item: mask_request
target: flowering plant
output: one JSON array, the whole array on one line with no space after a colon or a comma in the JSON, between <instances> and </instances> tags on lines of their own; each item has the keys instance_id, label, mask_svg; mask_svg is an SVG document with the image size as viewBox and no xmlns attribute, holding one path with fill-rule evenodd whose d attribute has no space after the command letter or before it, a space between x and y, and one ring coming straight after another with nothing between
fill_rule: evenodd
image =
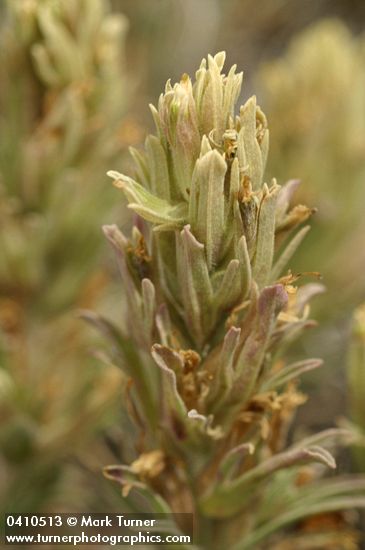
<instances>
[{"instance_id":1,"label":"flowering plant","mask_svg":"<svg viewBox=\"0 0 365 550\"><path fill-rule=\"evenodd\" d=\"M364 505L365 480L348 478L321 479L323 470L337 466L328 449L351 436L346 430L332 429L287 444L287 434L294 411L307 398L296 389L298 376L320 366L321 360L313 359L287 364L282 352L312 322L308 319L310 298L323 290L317 282L297 287L298 276L284 269L309 228L299 226L309 218L312 210L302 205L290 206L297 180L279 186L274 179L269 185L263 179L269 144L268 121L253 96L234 114L234 108L240 94L242 75L233 66L226 76L223 72L224 52L201 62L194 84L186 74L174 87L168 82L156 108L151 106L157 133L147 137L144 152L132 149L135 165L134 178L112 171L108 173L123 192L136 216L130 239L115 226L104 226L105 234L115 250L127 300L126 322L123 331L94 314L87 315L113 342L113 361L121 365L126 377L126 399L136 435L128 464L106 467L105 474L122 485L124 497L133 498L143 493L154 511L193 512L196 519L197 543L203 548L221 548L224 544L235 550L266 547L276 542L275 533L308 516ZM288 544L301 544L300 548L323 548L351 536L346 527L339 533L329 529L312 533L298 531L283 540Z\"/></svg>"}]
</instances>

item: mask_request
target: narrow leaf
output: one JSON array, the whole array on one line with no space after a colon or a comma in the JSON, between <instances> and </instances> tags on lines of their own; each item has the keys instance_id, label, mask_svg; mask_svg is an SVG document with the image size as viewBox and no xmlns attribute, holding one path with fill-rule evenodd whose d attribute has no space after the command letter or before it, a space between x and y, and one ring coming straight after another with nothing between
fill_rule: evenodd
<instances>
[{"instance_id":1,"label":"narrow leaf","mask_svg":"<svg viewBox=\"0 0 365 550\"><path fill-rule=\"evenodd\" d=\"M191 205L189 214L189 218L193 232L197 239L205 245L208 266L209 270L218 263L224 231L224 179L227 168L227 166L221 154L216 150L212 150L198 160L194 171L191 190Z\"/></svg>"},{"instance_id":2,"label":"narrow leaf","mask_svg":"<svg viewBox=\"0 0 365 550\"><path fill-rule=\"evenodd\" d=\"M151 353L156 363L163 372L164 388L162 399L166 412L166 404L172 410L176 411L180 419L185 422L187 415L187 410L177 388L177 384L176 375L172 367L172 366L183 369L183 363L178 353L168 348L155 344L152 348Z\"/></svg>"},{"instance_id":3,"label":"narrow leaf","mask_svg":"<svg viewBox=\"0 0 365 550\"><path fill-rule=\"evenodd\" d=\"M204 497L201 502L202 508L206 514L215 517L225 517L238 512L245 506L245 493L254 489L259 490L259 483L271 476L273 473L279 470L314 462L319 462L331 468L335 468L335 462L331 454L321 447L314 446L307 448L292 448L282 453L277 454L259 464L247 472L237 479L228 483L221 484L210 494Z\"/></svg>"},{"instance_id":4,"label":"narrow leaf","mask_svg":"<svg viewBox=\"0 0 365 550\"><path fill-rule=\"evenodd\" d=\"M236 367L236 380L233 399L239 399L242 405L249 397L255 385L270 337L272 333L277 315L287 303L287 295L282 285L273 286L265 288L261 293L258 302L256 314L253 328L247 339L237 360Z\"/></svg>"},{"instance_id":5,"label":"narrow leaf","mask_svg":"<svg viewBox=\"0 0 365 550\"><path fill-rule=\"evenodd\" d=\"M187 214L187 207L186 203L170 204L167 200L159 198L148 191L141 185L130 178L114 171L109 171L107 174L115 180L115 185L123 190L129 202L129 207L139 214L149 222L159 224L169 224L174 227L182 227Z\"/></svg>"},{"instance_id":6,"label":"narrow leaf","mask_svg":"<svg viewBox=\"0 0 365 550\"><path fill-rule=\"evenodd\" d=\"M204 246L195 239L190 230L190 226L185 226L183 230L177 234L177 259L178 277L182 292L182 298L184 305L184 312L187 325L196 341L202 343L206 334L209 325L214 320L207 314L211 313L212 291L205 254Z\"/></svg>"},{"instance_id":7,"label":"narrow leaf","mask_svg":"<svg viewBox=\"0 0 365 550\"><path fill-rule=\"evenodd\" d=\"M297 378L302 374L318 368L323 365L323 361L319 359L310 359L308 360L300 361L289 365L283 368L277 373L271 376L262 386L262 390L266 391L277 388L286 384L291 380Z\"/></svg>"},{"instance_id":8,"label":"narrow leaf","mask_svg":"<svg viewBox=\"0 0 365 550\"><path fill-rule=\"evenodd\" d=\"M305 226L297 232L297 233L290 241L274 265L271 272L270 279L271 281L275 281L281 274L288 263L307 234L310 229L310 226Z\"/></svg>"},{"instance_id":9,"label":"narrow leaf","mask_svg":"<svg viewBox=\"0 0 365 550\"><path fill-rule=\"evenodd\" d=\"M275 185L269 190L264 185L264 194L259 208L257 234L255 255L253 261L253 276L260 289L268 282L271 270L274 251L275 223L275 217L276 201L279 187Z\"/></svg>"}]
</instances>

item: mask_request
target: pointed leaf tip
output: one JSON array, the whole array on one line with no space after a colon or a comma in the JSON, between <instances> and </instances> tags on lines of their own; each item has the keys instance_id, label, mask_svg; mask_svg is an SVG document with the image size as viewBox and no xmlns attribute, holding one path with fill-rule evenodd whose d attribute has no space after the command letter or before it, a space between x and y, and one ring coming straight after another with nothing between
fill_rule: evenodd
<instances>
[{"instance_id":1,"label":"pointed leaf tip","mask_svg":"<svg viewBox=\"0 0 365 550\"><path fill-rule=\"evenodd\" d=\"M110 225L103 225L102 230L105 236L111 244L115 247L119 249L124 249L127 244L127 240L116 224L112 224Z\"/></svg>"}]
</instances>

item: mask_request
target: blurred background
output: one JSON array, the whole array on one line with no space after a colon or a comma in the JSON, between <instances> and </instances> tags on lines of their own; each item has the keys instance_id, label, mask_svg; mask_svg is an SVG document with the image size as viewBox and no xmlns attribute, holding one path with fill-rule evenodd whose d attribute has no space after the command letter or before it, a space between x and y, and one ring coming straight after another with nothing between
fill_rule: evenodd
<instances>
[{"instance_id":1,"label":"blurred background","mask_svg":"<svg viewBox=\"0 0 365 550\"><path fill-rule=\"evenodd\" d=\"M311 396L295 421L302 432L329 426L345 416L365 431L365 321L362 304L365 300L365 36L365 3L361 0L261 0L70 0L1 0L0 5L0 500L1 511L111 511L120 509L120 494L100 473L105 464L118 462L118 449L126 444L128 425L122 411L126 390L117 369L104 360L103 340L80 320L79 310L92 309L118 320L121 314L119 282L114 263L99 229L103 223L129 224L129 216L120 191L113 188L105 174L108 169L129 171L128 145L139 146L153 126L147 103L156 103L167 79L178 80L184 72L192 74L206 54L227 51L227 67L234 63L245 72L241 102L254 92L269 121L271 142L267 178L275 176L280 184L295 177L302 181L294 200L318 209L311 221L312 228L291 265L293 273L319 271L328 290L313 302L312 317L321 323L289 351L294 357L317 356L325 359L324 368L307 376L304 389ZM339 469L365 470L365 455L358 451L353 460L345 458Z\"/></svg>"}]
</instances>

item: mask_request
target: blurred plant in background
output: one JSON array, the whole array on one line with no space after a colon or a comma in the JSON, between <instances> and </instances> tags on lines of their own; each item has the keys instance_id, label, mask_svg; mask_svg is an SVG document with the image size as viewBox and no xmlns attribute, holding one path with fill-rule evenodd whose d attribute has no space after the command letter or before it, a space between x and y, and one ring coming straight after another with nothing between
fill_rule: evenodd
<instances>
[{"instance_id":1,"label":"blurred plant in background","mask_svg":"<svg viewBox=\"0 0 365 550\"><path fill-rule=\"evenodd\" d=\"M280 188L274 179L269 186L263 180L268 150L268 131L266 117L252 96L235 115L234 109L241 91L242 74L233 66L227 74L223 74L224 52L202 61L193 84L186 73L174 87L169 80L156 108L151 107L157 133L146 138L144 151L131 149L135 164L134 179L113 170L109 174L124 193L132 210L138 215L129 239L114 225L103 228L115 251L127 300L124 324L121 330L95 313L87 316L110 340L111 361L121 366L129 390L127 402L130 417L135 425L135 436L123 457L126 463L107 467L104 473L122 486L123 495L133 502L143 495L152 511L194 512L198 548L243 550L273 547L330 548L356 548L356 536L341 513L339 523L319 521L311 531L301 523L306 518L365 505L365 478L342 476L323 480L323 469L336 467L329 449L353 436L346 430L330 429L288 444L287 435L294 413L307 398L296 388L299 376L322 365L320 360L305 360L290 364L285 357L286 347L312 323L308 318L310 298L323 289L317 282L296 286L298 278L285 269L308 229L299 227L311 214L310 208L290 206L296 182L292 180ZM285 530L295 524L293 534Z\"/></svg>"},{"instance_id":2,"label":"blurred plant in background","mask_svg":"<svg viewBox=\"0 0 365 550\"><path fill-rule=\"evenodd\" d=\"M99 0L62 2L56 0L9 2L8 19L3 29L1 106L4 114L1 123L1 144L2 234L3 255L0 274L1 289L19 297L30 306L35 299L38 311L45 302L50 312L66 308L80 293L80 283L92 272L100 241L93 214L98 210L99 217L110 210L112 193L103 182L104 166L121 151L119 135L127 97L127 82L124 76L122 51L126 22L120 15L106 15L105 4Z\"/></svg>"},{"instance_id":3,"label":"blurred plant in background","mask_svg":"<svg viewBox=\"0 0 365 550\"><path fill-rule=\"evenodd\" d=\"M111 161L120 162L128 128L123 123L129 93L123 54L127 24L124 16L111 13L105 0L12 0L6 3L1 28L0 153L0 324L2 331L0 343L0 435L1 503L6 509L35 511L46 503L61 474L64 457L71 454L105 422L109 410L115 406L120 379L115 369L101 370L95 361L88 356L89 336L71 311L75 307L100 303L108 276L101 266L100 220L111 211L114 191L106 184L105 171Z\"/></svg>"},{"instance_id":4,"label":"blurred plant in background","mask_svg":"<svg viewBox=\"0 0 365 550\"><path fill-rule=\"evenodd\" d=\"M361 274L365 265L365 250L363 246L365 185L365 37L355 38L341 21L333 19L321 21L294 37L286 53L274 61L268 63L259 71L258 84L261 88L269 119L272 139L271 155L268 167L269 172L284 180L290 177L299 177L304 182L298 193L301 201L319 208L313 220L313 226L295 264L298 270L316 268L323 274L328 293L319 300L322 315L334 317L348 313L365 295L365 285Z\"/></svg>"},{"instance_id":5,"label":"blurred plant in background","mask_svg":"<svg viewBox=\"0 0 365 550\"><path fill-rule=\"evenodd\" d=\"M257 85L252 83L253 76L259 63L279 55L286 47L291 38L320 18L332 16L341 17L354 31L362 28L365 15L365 6L363 0L320 0L320 2L299 2L295 0L261 0L259 10L255 0L153 0L111 0L114 11L123 10L130 21L130 29L127 42L127 56L132 69L139 77L139 91L137 99L140 113L146 112L143 122L148 125L146 105L158 94L168 78L179 79L178 67L182 64L188 72L193 71L207 50L226 49L228 61L238 60L245 69L246 90L257 90Z\"/></svg>"}]
</instances>

